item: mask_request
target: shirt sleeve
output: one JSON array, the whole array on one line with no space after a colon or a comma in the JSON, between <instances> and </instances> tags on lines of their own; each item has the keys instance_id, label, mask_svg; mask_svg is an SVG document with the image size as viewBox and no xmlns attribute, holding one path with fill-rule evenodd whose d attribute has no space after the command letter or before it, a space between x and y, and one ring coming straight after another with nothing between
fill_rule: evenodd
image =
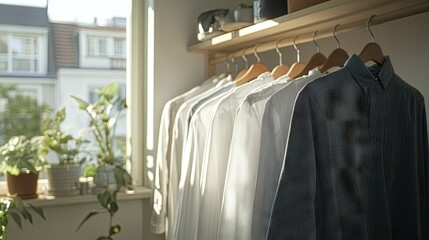
<instances>
[{"instance_id":1,"label":"shirt sleeve","mask_svg":"<svg viewBox=\"0 0 429 240\"><path fill-rule=\"evenodd\" d=\"M225 182L221 212L219 231L219 239L232 239L237 240L241 239L246 240L250 239L252 213L255 190L255 178L257 170L257 160L259 160L260 124L256 115L250 104L244 100L235 119L230 151L228 161L228 165Z\"/></svg>"},{"instance_id":2,"label":"shirt sleeve","mask_svg":"<svg viewBox=\"0 0 429 240\"><path fill-rule=\"evenodd\" d=\"M151 219L152 231L153 233L160 234L165 232L166 209L167 201L167 193L168 171L167 156L169 137L168 133L169 129L169 121L170 103L168 102L164 107L161 118L161 122L159 132L157 155L155 169L154 189L153 196L153 206Z\"/></svg>"},{"instance_id":3,"label":"shirt sleeve","mask_svg":"<svg viewBox=\"0 0 429 240\"><path fill-rule=\"evenodd\" d=\"M423 181L420 181L422 185L420 188L420 202L422 203L421 216L421 226L420 226L422 233L422 239L429 239L429 195L429 160L428 137L428 132L427 125L426 112L424 104L422 104L421 126L421 136L422 136L420 149L421 155L419 158L423 161L421 161L421 172L420 176Z\"/></svg>"},{"instance_id":4,"label":"shirt sleeve","mask_svg":"<svg viewBox=\"0 0 429 240\"><path fill-rule=\"evenodd\" d=\"M323 120L320 109L313 99L310 93L304 89L298 97L294 110L288 144L286 147L286 156L280 176L280 180L271 214L268 232L268 239L278 239L303 240L316 239L316 216L317 214L315 204L316 200L316 184L319 184L319 178L316 182L319 161L326 160L328 155L328 143L326 131L326 126Z\"/></svg>"}]
</instances>

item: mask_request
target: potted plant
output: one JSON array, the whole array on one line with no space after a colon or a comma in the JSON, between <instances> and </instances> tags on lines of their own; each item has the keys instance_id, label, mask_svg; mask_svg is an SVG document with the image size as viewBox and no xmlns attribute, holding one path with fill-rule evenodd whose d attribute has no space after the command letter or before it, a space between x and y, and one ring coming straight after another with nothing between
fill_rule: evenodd
<instances>
[{"instance_id":1,"label":"potted plant","mask_svg":"<svg viewBox=\"0 0 429 240\"><path fill-rule=\"evenodd\" d=\"M14 136L7 143L0 147L0 168L5 174L7 178L8 189L10 194L16 194L24 199L36 198L38 174L42 169L46 162L46 155L47 151L43 143L43 136L38 136L28 139L24 136Z\"/></svg>"},{"instance_id":2,"label":"potted plant","mask_svg":"<svg viewBox=\"0 0 429 240\"><path fill-rule=\"evenodd\" d=\"M30 208L46 221L44 214L42 209L31 204L25 205L20 197L16 195L9 195L11 196L4 197L0 199L0 240L7 239L7 228L10 218L13 219L20 229L22 229L22 221L21 216L27 221L33 224L33 218L31 212L27 210Z\"/></svg>"},{"instance_id":3,"label":"potted plant","mask_svg":"<svg viewBox=\"0 0 429 240\"><path fill-rule=\"evenodd\" d=\"M96 186L92 191L98 193L97 197L98 201L102 208L91 211L84 219L79 226L77 230L89 219L93 216L100 213L109 213L110 218L108 235L97 238L100 239L112 239L111 236L120 232L120 225L112 225L112 219L114 215L118 210L118 205L116 201L116 196L118 191L123 188L131 185L131 177L123 167L125 160L123 157L115 155L114 135L115 131L115 127L122 112L126 107L125 99L119 95L119 85L115 83L111 83L101 89L96 90L100 97L95 103L91 104L77 97L72 96L77 102L80 109L86 112L89 117L90 121L89 131L92 135L95 141L95 155L98 165L95 171L86 169L85 172L95 172L94 178L94 182Z\"/></svg>"},{"instance_id":4,"label":"potted plant","mask_svg":"<svg viewBox=\"0 0 429 240\"><path fill-rule=\"evenodd\" d=\"M239 4L238 8L234 10L234 18L235 22L249 22L253 23L254 20L253 5L245 2L243 2Z\"/></svg>"},{"instance_id":5,"label":"potted plant","mask_svg":"<svg viewBox=\"0 0 429 240\"><path fill-rule=\"evenodd\" d=\"M43 123L43 129L45 144L51 151L55 153L58 163L54 164L50 164L47 168L48 184L48 190L50 195L61 196L77 195L80 193L79 188L79 178L81 175L81 164L85 158L79 157L81 152L80 152L79 148L82 143L81 137L75 139L72 135L64 133L61 129L61 125L65 118L66 114L65 108L61 108L54 116L55 117L46 118Z\"/></svg>"},{"instance_id":6,"label":"potted plant","mask_svg":"<svg viewBox=\"0 0 429 240\"><path fill-rule=\"evenodd\" d=\"M125 99L119 95L119 85L115 83L111 83L104 87L96 90L99 95L99 99L95 103L91 104L75 96L71 97L76 100L80 109L87 113L90 121L88 131L92 136L95 141L95 152L94 154L98 164L94 178L95 188L95 192L99 193L105 190L112 192L119 190L120 188L131 184L131 177L123 167L125 163L125 159L121 156L116 156L115 153L115 137L114 137L116 125L122 112L126 107Z\"/></svg>"}]
</instances>

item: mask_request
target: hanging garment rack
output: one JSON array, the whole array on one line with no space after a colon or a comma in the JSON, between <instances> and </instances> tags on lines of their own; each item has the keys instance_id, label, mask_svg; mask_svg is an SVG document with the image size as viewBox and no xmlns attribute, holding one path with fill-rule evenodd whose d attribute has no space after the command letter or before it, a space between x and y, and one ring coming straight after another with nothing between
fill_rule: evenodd
<instances>
[{"instance_id":1,"label":"hanging garment rack","mask_svg":"<svg viewBox=\"0 0 429 240\"><path fill-rule=\"evenodd\" d=\"M375 14L371 21L372 26L429 11L429 0L331 0L324 3L290 14L247 27L236 31L224 34L207 41L193 45L187 49L191 52L197 52L206 54L206 75L209 76L215 74L215 65L224 62L228 59L235 58L254 53L254 46L259 43L258 48L258 53L274 50L279 38L285 39L278 43L278 47L282 48L293 45L294 36L300 35L296 40L297 44L313 41L313 35L314 31L318 30L317 39L332 37L332 30L335 25L339 24L336 30L337 34L358 30L366 27L368 18Z\"/></svg>"}]
</instances>

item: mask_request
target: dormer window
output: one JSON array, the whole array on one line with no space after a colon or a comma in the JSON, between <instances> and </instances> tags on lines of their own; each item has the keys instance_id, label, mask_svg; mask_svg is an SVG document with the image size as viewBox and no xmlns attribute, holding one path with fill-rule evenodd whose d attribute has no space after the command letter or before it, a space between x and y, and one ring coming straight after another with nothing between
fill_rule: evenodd
<instances>
[{"instance_id":1,"label":"dormer window","mask_svg":"<svg viewBox=\"0 0 429 240\"><path fill-rule=\"evenodd\" d=\"M43 44L42 43L43 39L43 35L36 35L20 33L0 33L0 72L19 73L42 73L46 72L46 67L47 66L43 67L46 57L42 53Z\"/></svg>"},{"instance_id":2,"label":"dormer window","mask_svg":"<svg viewBox=\"0 0 429 240\"><path fill-rule=\"evenodd\" d=\"M114 69L126 69L126 37L125 31L113 31L103 30L96 31L84 29L79 31L79 66L82 68Z\"/></svg>"},{"instance_id":3,"label":"dormer window","mask_svg":"<svg viewBox=\"0 0 429 240\"><path fill-rule=\"evenodd\" d=\"M106 57L107 55L107 38L105 37L95 37L89 36L88 39L88 45L87 43L88 49L88 56L95 57Z\"/></svg>"}]
</instances>

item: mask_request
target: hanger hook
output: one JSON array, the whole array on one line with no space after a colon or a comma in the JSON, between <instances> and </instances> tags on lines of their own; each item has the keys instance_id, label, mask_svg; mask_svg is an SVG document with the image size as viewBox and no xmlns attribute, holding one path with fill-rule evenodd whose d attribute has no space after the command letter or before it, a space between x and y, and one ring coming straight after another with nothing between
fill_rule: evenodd
<instances>
[{"instance_id":1,"label":"hanger hook","mask_svg":"<svg viewBox=\"0 0 429 240\"><path fill-rule=\"evenodd\" d=\"M284 38L280 38L276 43L276 50L278 54L279 58L279 64L282 65L282 53L280 51L278 46L279 44Z\"/></svg>"},{"instance_id":2,"label":"hanger hook","mask_svg":"<svg viewBox=\"0 0 429 240\"><path fill-rule=\"evenodd\" d=\"M226 65L227 72L230 72L231 67L230 66L229 60L228 57L229 59L229 54L227 54L225 63Z\"/></svg>"},{"instance_id":3,"label":"hanger hook","mask_svg":"<svg viewBox=\"0 0 429 240\"><path fill-rule=\"evenodd\" d=\"M336 30L339 25L338 23L333 29L333 36L335 39L337 43L337 48L340 48L340 43L336 35Z\"/></svg>"},{"instance_id":4,"label":"hanger hook","mask_svg":"<svg viewBox=\"0 0 429 240\"><path fill-rule=\"evenodd\" d=\"M247 49L247 47L246 47L243 49L242 58L245 63L245 69L248 69L249 65L248 67L248 60L245 54L245 53Z\"/></svg>"},{"instance_id":5,"label":"hanger hook","mask_svg":"<svg viewBox=\"0 0 429 240\"><path fill-rule=\"evenodd\" d=\"M316 42L315 37L315 35L319 32L316 30L313 34L313 42L316 46L317 51L319 54L320 50L320 47L318 43Z\"/></svg>"},{"instance_id":6,"label":"hanger hook","mask_svg":"<svg viewBox=\"0 0 429 240\"><path fill-rule=\"evenodd\" d=\"M369 32L370 33L372 42L375 42L375 37L373 33L370 28L370 23L373 17L377 16L375 15L371 15L373 16L370 16L367 22L367 26L366 24L367 29Z\"/></svg>"},{"instance_id":7,"label":"hanger hook","mask_svg":"<svg viewBox=\"0 0 429 240\"><path fill-rule=\"evenodd\" d=\"M238 71L238 64L235 60L233 51L230 55L231 57L230 59L232 64L234 64L234 69L235 67L234 72L235 73L239 72Z\"/></svg>"},{"instance_id":8,"label":"hanger hook","mask_svg":"<svg viewBox=\"0 0 429 240\"><path fill-rule=\"evenodd\" d=\"M254 54L256 58L258 63L260 62L260 58L257 52L257 48L260 47L258 46L262 44L260 43L259 43L255 45L254 50Z\"/></svg>"},{"instance_id":9,"label":"hanger hook","mask_svg":"<svg viewBox=\"0 0 429 240\"><path fill-rule=\"evenodd\" d=\"M297 35L294 37L293 44L293 45L297 53L297 62L300 62L300 51L297 47L296 43L296 39L297 39L299 35Z\"/></svg>"}]
</instances>

